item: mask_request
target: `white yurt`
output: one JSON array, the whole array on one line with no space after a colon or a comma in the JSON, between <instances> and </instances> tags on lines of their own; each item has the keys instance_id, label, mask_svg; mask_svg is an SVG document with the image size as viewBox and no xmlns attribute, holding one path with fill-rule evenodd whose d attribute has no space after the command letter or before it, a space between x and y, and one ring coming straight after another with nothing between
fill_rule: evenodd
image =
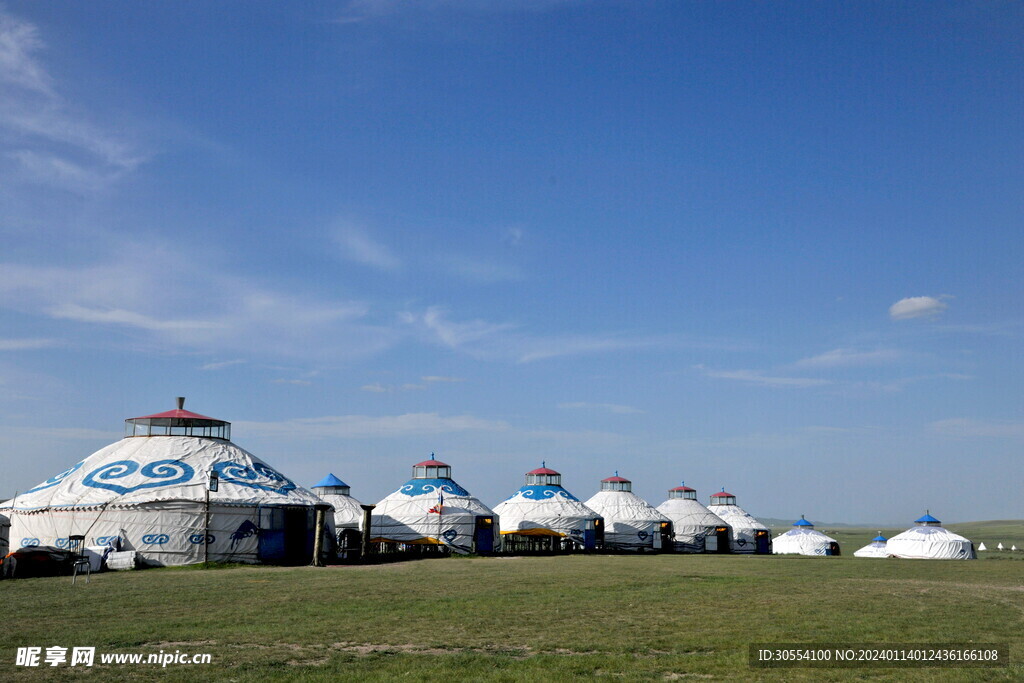
<instances>
[{"instance_id":1,"label":"white yurt","mask_svg":"<svg viewBox=\"0 0 1024 683\"><path fill-rule=\"evenodd\" d=\"M450 466L435 459L432 453L431 459L413 465L413 478L378 503L371 514L371 543L379 544L382 551L412 551L427 552L448 549L461 554L488 554L500 549L500 540L495 513L452 479Z\"/></svg>"},{"instance_id":2,"label":"white yurt","mask_svg":"<svg viewBox=\"0 0 1024 683\"><path fill-rule=\"evenodd\" d=\"M84 536L84 546L106 546L135 551L141 565L183 565L207 561L298 564L311 562L314 545L316 508L327 510L327 504L264 462L230 441L230 423L184 410L184 399L179 397L177 410L125 420L125 437L0 506L11 522L11 542L15 547L38 546L69 547L71 536Z\"/></svg>"},{"instance_id":3,"label":"white yurt","mask_svg":"<svg viewBox=\"0 0 1024 683\"><path fill-rule=\"evenodd\" d=\"M927 514L916 520L914 527L890 539L887 544L888 555L892 557L911 559L976 559L976 554L972 543L967 539L943 528L940 521Z\"/></svg>"},{"instance_id":4,"label":"white yurt","mask_svg":"<svg viewBox=\"0 0 1024 683\"><path fill-rule=\"evenodd\" d=\"M604 548L614 550L642 551L651 550L671 550L672 538L672 522L647 502L632 492L630 480L616 474L601 481L601 490L583 504L604 518Z\"/></svg>"},{"instance_id":5,"label":"white yurt","mask_svg":"<svg viewBox=\"0 0 1024 683\"><path fill-rule=\"evenodd\" d=\"M831 556L840 554L840 548L838 542L834 539L815 529L813 523L803 517L793 524L794 528L774 538L772 542L772 554L795 554L815 556Z\"/></svg>"},{"instance_id":6,"label":"white yurt","mask_svg":"<svg viewBox=\"0 0 1024 683\"><path fill-rule=\"evenodd\" d=\"M710 496L709 510L719 517L732 528L731 550L735 553L747 553L768 554L772 553L772 543L769 528L763 524L737 505L736 496L723 490Z\"/></svg>"},{"instance_id":7,"label":"white yurt","mask_svg":"<svg viewBox=\"0 0 1024 683\"><path fill-rule=\"evenodd\" d=\"M364 512L359 501L351 496L349 486L333 474L330 473L312 487L312 491L322 500L331 505L333 510L329 525L334 543L333 551L338 557L352 559L358 557L361 549Z\"/></svg>"},{"instance_id":8,"label":"white yurt","mask_svg":"<svg viewBox=\"0 0 1024 683\"><path fill-rule=\"evenodd\" d=\"M674 548L675 552L708 553L730 553L731 527L697 500L697 491L683 483L679 486L668 490L669 498L656 508L672 522L674 535Z\"/></svg>"},{"instance_id":9,"label":"white yurt","mask_svg":"<svg viewBox=\"0 0 1024 683\"><path fill-rule=\"evenodd\" d=\"M997 545L997 550L1002 551L1004 550L1004 547L1002 543L1000 541Z\"/></svg>"},{"instance_id":10,"label":"white yurt","mask_svg":"<svg viewBox=\"0 0 1024 683\"><path fill-rule=\"evenodd\" d=\"M505 549L516 552L591 550L602 546L604 529L602 517L561 486L561 474L542 463L542 467L526 473L526 483L509 498L494 508L500 519L500 527Z\"/></svg>"},{"instance_id":11,"label":"white yurt","mask_svg":"<svg viewBox=\"0 0 1024 683\"><path fill-rule=\"evenodd\" d=\"M887 544L887 539L879 533L870 543L854 552L854 557L879 558L883 558L888 557Z\"/></svg>"},{"instance_id":12,"label":"white yurt","mask_svg":"<svg viewBox=\"0 0 1024 683\"><path fill-rule=\"evenodd\" d=\"M987 551L988 549L985 545L983 541L978 547L977 549L979 552L982 551Z\"/></svg>"}]
</instances>

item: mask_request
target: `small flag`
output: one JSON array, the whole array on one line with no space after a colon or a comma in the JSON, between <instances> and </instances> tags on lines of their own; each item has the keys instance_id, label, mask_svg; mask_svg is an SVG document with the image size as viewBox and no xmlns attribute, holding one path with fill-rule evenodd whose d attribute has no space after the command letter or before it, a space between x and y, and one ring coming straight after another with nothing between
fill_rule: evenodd
<instances>
[{"instance_id":1,"label":"small flag","mask_svg":"<svg viewBox=\"0 0 1024 683\"><path fill-rule=\"evenodd\" d=\"M440 487L438 490L438 501L436 505L432 507L428 510L428 514L432 513L437 514L442 514L443 505L444 501L443 495L443 491Z\"/></svg>"}]
</instances>

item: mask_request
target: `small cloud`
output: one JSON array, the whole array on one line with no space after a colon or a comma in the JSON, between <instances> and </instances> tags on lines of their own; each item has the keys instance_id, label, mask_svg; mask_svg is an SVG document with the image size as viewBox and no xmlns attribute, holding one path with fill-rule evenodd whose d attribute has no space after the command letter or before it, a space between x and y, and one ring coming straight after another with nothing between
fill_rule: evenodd
<instances>
[{"instance_id":1,"label":"small cloud","mask_svg":"<svg viewBox=\"0 0 1024 683\"><path fill-rule=\"evenodd\" d=\"M32 350L46 348L50 348L57 345L57 340L41 338L25 338L21 339L0 339L0 351L9 351Z\"/></svg>"},{"instance_id":2,"label":"small cloud","mask_svg":"<svg viewBox=\"0 0 1024 683\"><path fill-rule=\"evenodd\" d=\"M374 393L386 393L390 390L388 388L378 383L363 385L360 390L369 392Z\"/></svg>"},{"instance_id":3,"label":"small cloud","mask_svg":"<svg viewBox=\"0 0 1024 683\"><path fill-rule=\"evenodd\" d=\"M646 411L630 406L617 404L605 403L575 402L557 404L559 409L598 409L617 414L642 414Z\"/></svg>"},{"instance_id":4,"label":"small cloud","mask_svg":"<svg viewBox=\"0 0 1024 683\"><path fill-rule=\"evenodd\" d=\"M333 236L334 240L341 250L343 258L381 270L391 271L399 269L402 265L400 259L396 256L385 246L375 241L363 230L354 226L347 225L336 230Z\"/></svg>"},{"instance_id":5,"label":"small cloud","mask_svg":"<svg viewBox=\"0 0 1024 683\"><path fill-rule=\"evenodd\" d=\"M700 364L695 368L701 370L707 377L727 379L766 386L781 386L802 388L832 384L829 380L811 378L776 376L766 376L762 372L750 370L716 371L708 369Z\"/></svg>"},{"instance_id":6,"label":"small cloud","mask_svg":"<svg viewBox=\"0 0 1024 683\"><path fill-rule=\"evenodd\" d=\"M934 317L946 310L948 306L938 298L927 296L903 298L889 307L889 315L894 320L899 320L923 317Z\"/></svg>"},{"instance_id":7,"label":"small cloud","mask_svg":"<svg viewBox=\"0 0 1024 683\"><path fill-rule=\"evenodd\" d=\"M245 363L246 361L242 359L237 359L233 360L208 363L200 367L201 370L211 371L218 370L231 366Z\"/></svg>"},{"instance_id":8,"label":"small cloud","mask_svg":"<svg viewBox=\"0 0 1024 683\"><path fill-rule=\"evenodd\" d=\"M982 420L970 418L953 418L932 422L929 426L930 431L938 434L964 438L995 438L1024 439L1024 422L1018 421L994 420Z\"/></svg>"},{"instance_id":9,"label":"small cloud","mask_svg":"<svg viewBox=\"0 0 1024 683\"><path fill-rule=\"evenodd\" d=\"M421 381L429 383L456 383L466 381L462 378L445 376L421 376Z\"/></svg>"},{"instance_id":10,"label":"small cloud","mask_svg":"<svg viewBox=\"0 0 1024 683\"><path fill-rule=\"evenodd\" d=\"M271 382L277 384L283 384L301 386L307 386L312 385L310 381L299 379L276 379Z\"/></svg>"},{"instance_id":11,"label":"small cloud","mask_svg":"<svg viewBox=\"0 0 1024 683\"><path fill-rule=\"evenodd\" d=\"M207 330L220 328L224 326L215 322L195 320L172 320L159 319L132 311L114 308L105 309L91 308L74 304L66 304L53 307L47 312L54 318L71 320L79 322L120 325L153 331L180 330Z\"/></svg>"},{"instance_id":12,"label":"small cloud","mask_svg":"<svg viewBox=\"0 0 1024 683\"><path fill-rule=\"evenodd\" d=\"M883 364L894 361L901 357L902 353L896 350L888 349L869 351L861 351L839 348L808 358L797 361L793 366L800 367L822 368L873 365Z\"/></svg>"},{"instance_id":13,"label":"small cloud","mask_svg":"<svg viewBox=\"0 0 1024 683\"><path fill-rule=\"evenodd\" d=\"M512 247L517 247L523 242L524 232L521 228L515 227L511 227L505 231L502 240L505 245Z\"/></svg>"}]
</instances>

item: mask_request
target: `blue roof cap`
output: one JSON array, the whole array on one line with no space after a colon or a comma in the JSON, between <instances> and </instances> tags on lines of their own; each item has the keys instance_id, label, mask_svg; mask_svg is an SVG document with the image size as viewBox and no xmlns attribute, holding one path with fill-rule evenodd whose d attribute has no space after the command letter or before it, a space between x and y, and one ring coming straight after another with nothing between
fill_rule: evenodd
<instances>
[{"instance_id":1,"label":"blue roof cap","mask_svg":"<svg viewBox=\"0 0 1024 683\"><path fill-rule=\"evenodd\" d=\"M940 523L940 521L929 514L927 514L914 521L916 523Z\"/></svg>"},{"instance_id":2,"label":"blue roof cap","mask_svg":"<svg viewBox=\"0 0 1024 683\"><path fill-rule=\"evenodd\" d=\"M814 527L813 523L809 522L809 521L802 517L802 518L793 524L793 526L802 527Z\"/></svg>"},{"instance_id":3,"label":"blue roof cap","mask_svg":"<svg viewBox=\"0 0 1024 683\"><path fill-rule=\"evenodd\" d=\"M879 534L879 535L872 539L873 542L887 542L887 539L883 536Z\"/></svg>"},{"instance_id":4,"label":"blue roof cap","mask_svg":"<svg viewBox=\"0 0 1024 683\"><path fill-rule=\"evenodd\" d=\"M316 484L315 484L313 488L324 487L349 487L346 483L336 477L333 473L329 473L329 474Z\"/></svg>"}]
</instances>

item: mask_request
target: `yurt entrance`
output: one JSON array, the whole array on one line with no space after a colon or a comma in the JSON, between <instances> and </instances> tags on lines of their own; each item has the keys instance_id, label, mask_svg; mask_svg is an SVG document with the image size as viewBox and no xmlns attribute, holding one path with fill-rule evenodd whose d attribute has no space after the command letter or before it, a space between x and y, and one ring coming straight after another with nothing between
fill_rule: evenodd
<instances>
[{"instance_id":1,"label":"yurt entrance","mask_svg":"<svg viewBox=\"0 0 1024 683\"><path fill-rule=\"evenodd\" d=\"M474 544L474 549L477 554L490 554L494 552L494 518L490 516L478 516L475 521Z\"/></svg>"},{"instance_id":2,"label":"yurt entrance","mask_svg":"<svg viewBox=\"0 0 1024 683\"><path fill-rule=\"evenodd\" d=\"M259 511L259 547L258 556L261 561L270 563L294 565L307 564L312 560L314 544L315 526L315 509L308 507L294 507L260 506Z\"/></svg>"},{"instance_id":3,"label":"yurt entrance","mask_svg":"<svg viewBox=\"0 0 1024 683\"><path fill-rule=\"evenodd\" d=\"M671 522L661 522L659 526L659 537L655 542L654 547L662 552L670 552L673 547L673 539L674 537L673 526Z\"/></svg>"},{"instance_id":4,"label":"yurt entrance","mask_svg":"<svg viewBox=\"0 0 1024 683\"><path fill-rule=\"evenodd\" d=\"M771 554L771 541L770 532L766 530L757 530L755 533L755 554Z\"/></svg>"},{"instance_id":5,"label":"yurt entrance","mask_svg":"<svg viewBox=\"0 0 1024 683\"><path fill-rule=\"evenodd\" d=\"M714 529L713 533L708 534L705 538L705 552L710 553L720 553L724 554L730 552L730 541L729 537L730 533L729 527L725 526L719 526Z\"/></svg>"}]
</instances>

